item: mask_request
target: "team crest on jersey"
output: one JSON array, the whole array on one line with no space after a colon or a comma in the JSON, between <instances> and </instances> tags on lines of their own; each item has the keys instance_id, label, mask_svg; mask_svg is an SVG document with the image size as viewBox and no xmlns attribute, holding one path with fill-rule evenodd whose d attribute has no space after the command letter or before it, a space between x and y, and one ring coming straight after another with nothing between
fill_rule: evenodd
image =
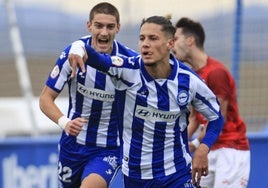
<instances>
[{"instance_id":1,"label":"team crest on jersey","mask_svg":"<svg viewBox=\"0 0 268 188\"><path fill-rule=\"evenodd\" d=\"M112 56L111 58L112 62L112 64L119 67L123 65L123 59L120 57L116 56Z\"/></svg>"},{"instance_id":2,"label":"team crest on jersey","mask_svg":"<svg viewBox=\"0 0 268 188\"><path fill-rule=\"evenodd\" d=\"M184 91L180 91L178 94L177 99L178 104L182 106L186 104L187 104L189 97L189 95L187 91L183 90Z\"/></svg>"},{"instance_id":3,"label":"team crest on jersey","mask_svg":"<svg viewBox=\"0 0 268 188\"><path fill-rule=\"evenodd\" d=\"M51 72L50 76L52 76L50 77L54 79L55 78L59 75L60 69L59 71L59 67L60 66L56 65Z\"/></svg>"}]
</instances>

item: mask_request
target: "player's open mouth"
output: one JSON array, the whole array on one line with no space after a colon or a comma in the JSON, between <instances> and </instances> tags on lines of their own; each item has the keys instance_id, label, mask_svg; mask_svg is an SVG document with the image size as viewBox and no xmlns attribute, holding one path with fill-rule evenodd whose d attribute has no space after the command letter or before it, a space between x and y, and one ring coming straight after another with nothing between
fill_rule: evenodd
<instances>
[{"instance_id":1,"label":"player's open mouth","mask_svg":"<svg viewBox=\"0 0 268 188\"><path fill-rule=\"evenodd\" d=\"M107 39L98 39L98 43L102 44L106 44L110 41Z\"/></svg>"},{"instance_id":2,"label":"player's open mouth","mask_svg":"<svg viewBox=\"0 0 268 188\"><path fill-rule=\"evenodd\" d=\"M145 57L149 57L153 54L147 51L143 51L145 52L142 52L142 55Z\"/></svg>"}]
</instances>

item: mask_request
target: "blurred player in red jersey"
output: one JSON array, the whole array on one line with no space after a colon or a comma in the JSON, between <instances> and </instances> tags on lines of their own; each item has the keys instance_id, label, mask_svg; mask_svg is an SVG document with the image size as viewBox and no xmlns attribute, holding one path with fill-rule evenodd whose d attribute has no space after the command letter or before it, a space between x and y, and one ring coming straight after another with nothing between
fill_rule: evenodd
<instances>
[{"instance_id":1,"label":"blurred player in red jersey","mask_svg":"<svg viewBox=\"0 0 268 188\"><path fill-rule=\"evenodd\" d=\"M177 58L189 64L206 83L209 87L216 95L220 103L221 109L225 122L222 132L214 145L212 145L211 150L208 156L209 162L209 174L201 179L201 187L212 188L243 188L247 187L250 171L250 151L249 142L246 133L246 126L239 114L236 92L236 88L234 79L226 67L222 63L206 54L204 50L205 32L202 25L200 23L188 18L181 18L176 24L175 43L173 51ZM190 138L202 123L204 125L203 130L189 145L192 151L197 148L206 130L206 120L201 115L196 112L192 112L189 119L190 123L187 130Z\"/></svg>"}]
</instances>

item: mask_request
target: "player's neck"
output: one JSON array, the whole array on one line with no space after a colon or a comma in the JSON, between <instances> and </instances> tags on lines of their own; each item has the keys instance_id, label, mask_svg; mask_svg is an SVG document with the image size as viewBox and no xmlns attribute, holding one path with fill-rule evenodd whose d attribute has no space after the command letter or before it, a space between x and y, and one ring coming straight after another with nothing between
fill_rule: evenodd
<instances>
[{"instance_id":1,"label":"player's neck","mask_svg":"<svg viewBox=\"0 0 268 188\"><path fill-rule=\"evenodd\" d=\"M170 64L169 65L169 61L165 62L167 61L162 61L160 62L159 62L153 65L149 66L145 66L145 68L149 74L153 79L164 79L168 78L172 71L172 68Z\"/></svg>"},{"instance_id":2,"label":"player's neck","mask_svg":"<svg viewBox=\"0 0 268 188\"><path fill-rule=\"evenodd\" d=\"M202 68L207 64L207 61L208 55L202 51L198 51L200 52L194 53L192 55L191 61L192 69L195 71L197 71Z\"/></svg>"}]
</instances>

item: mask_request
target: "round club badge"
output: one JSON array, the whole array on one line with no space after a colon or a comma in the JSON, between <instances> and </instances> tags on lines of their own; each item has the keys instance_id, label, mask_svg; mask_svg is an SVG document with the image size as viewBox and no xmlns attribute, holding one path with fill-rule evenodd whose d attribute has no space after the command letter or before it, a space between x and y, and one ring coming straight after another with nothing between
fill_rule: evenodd
<instances>
[{"instance_id":1,"label":"round club badge","mask_svg":"<svg viewBox=\"0 0 268 188\"><path fill-rule=\"evenodd\" d=\"M189 96L188 92L184 90L179 92L177 97L177 101L179 105L183 105L187 104Z\"/></svg>"},{"instance_id":2,"label":"round club badge","mask_svg":"<svg viewBox=\"0 0 268 188\"><path fill-rule=\"evenodd\" d=\"M116 56L112 56L111 58L112 62L112 64L119 67L123 65L123 59L120 57Z\"/></svg>"},{"instance_id":3,"label":"round club badge","mask_svg":"<svg viewBox=\"0 0 268 188\"><path fill-rule=\"evenodd\" d=\"M58 76L60 71L58 65L56 65L51 72L50 76L54 79L55 78Z\"/></svg>"}]
</instances>

